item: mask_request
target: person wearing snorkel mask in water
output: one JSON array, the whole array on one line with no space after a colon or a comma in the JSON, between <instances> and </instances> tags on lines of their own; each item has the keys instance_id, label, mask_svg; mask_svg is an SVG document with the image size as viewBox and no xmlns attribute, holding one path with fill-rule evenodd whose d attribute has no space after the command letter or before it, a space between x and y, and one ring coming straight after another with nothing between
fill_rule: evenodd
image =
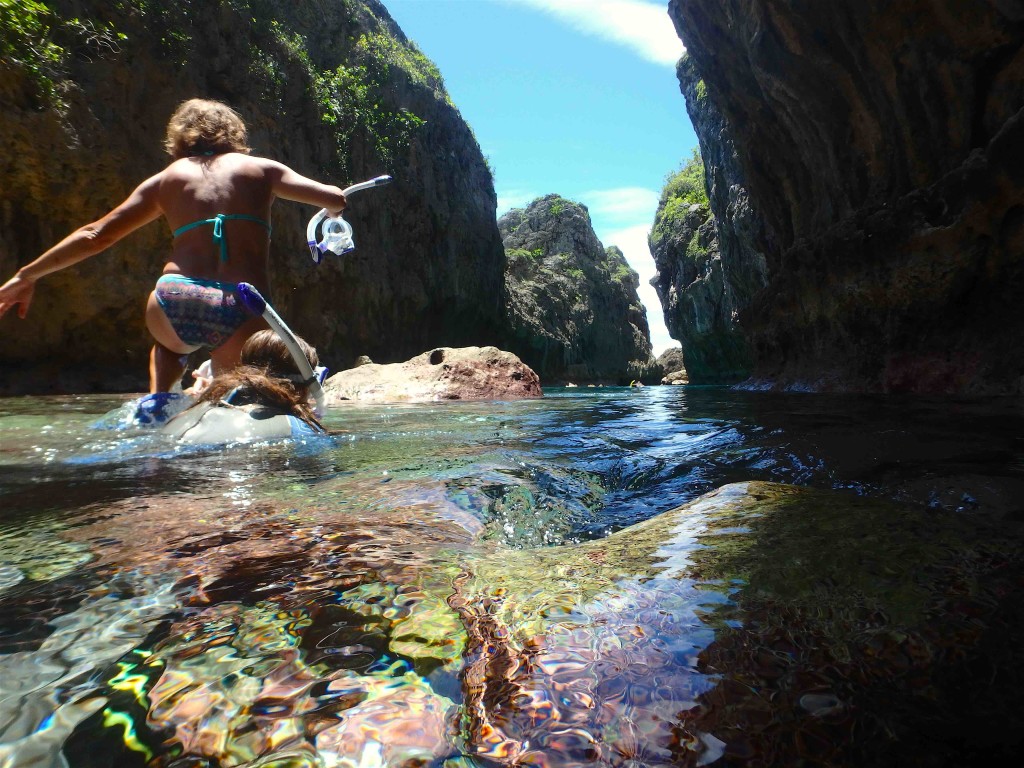
<instances>
[{"instance_id":1,"label":"person wearing snorkel mask in water","mask_svg":"<svg viewBox=\"0 0 1024 768\"><path fill-rule=\"evenodd\" d=\"M271 204L278 197L323 208L337 216L347 205L342 189L306 178L282 163L250 155L246 126L238 114L223 102L193 98L180 104L168 122L165 148L174 160L167 168L141 183L122 203L101 218L74 231L0 286L0 317L16 306L22 319L26 317L38 279L104 251L135 230L163 216L173 232L173 248L146 306L146 324L155 341L150 356L150 392L168 392L181 379L188 354L203 347L209 351L215 376L238 365L243 344L254 332L267 327L264 320L248 312L237 294L237 283L245 281L266 292L268 285Z\"/></svg>"},{"instance_id":2,"label":"person wearing snorkel mask in water","mask_svg":"<svg viewBox=\"0 0 1024 768\"><path fill-rule=\"evenodd\" d=\"M311 402L310 381L299 371L292 353L284 342L273 330L256 331L242 346L240 365L211 379L197 396L195 404L169 419L161 428L162 432L186 443L209 444L246 440L312 436L326 433ZM295 341L312 369L320 373L317 351L302 339L296 336Z\"/></svg>"}]
</instances>

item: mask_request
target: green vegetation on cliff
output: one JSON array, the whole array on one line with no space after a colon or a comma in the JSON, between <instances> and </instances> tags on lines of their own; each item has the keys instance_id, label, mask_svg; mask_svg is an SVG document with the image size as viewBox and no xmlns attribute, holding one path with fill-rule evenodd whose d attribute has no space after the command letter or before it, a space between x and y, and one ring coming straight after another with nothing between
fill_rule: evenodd
<instances>
[{"instance_id":1,"label":"green vegetation on cliff","mask_svg":"<svg viewBox=\"0 0 1024 768\"><path fill-rule=\"evenodd\" d=\"M611 278L626 286L632 286L635 291L639 286L639 276L627 262L621 249L616 246L610 246L606 248L606 255L609 273Z\"/></svg>"},{"instance_id":2,"label":"green vegetation on cliff","mask_svg":"<svg viewBox=\"0 0 1024 768\"><path fill-rule=\"evenodd\" d=\"M682 245L687 258L695 263L705 258L707 254L707 248L701 242L696 229L687 226L686 221L694 205L701 206L703 218L707 217L709 201L705 181L704 163L699 153L695 148L690 159L678 170L667 177L661 195L655 221L650 235L652 243L661 243L680 238L680 233L688 233L689 237Z\"/></svg>"},{"instance_id":3,"label":"green vegetation on cliff","mask_svg":"<svg viewBox=\"0 0 1024 768\"><path fill-rule=\"evenodd\" d=\"M51 31L60 23L44 3L33 0L0 0L0 52L4 69L20 65L28 71L44 96L49 99L56 98L56 81L59 77L66 51L51 39Z\"/></svg>"},{"instance_id":4,"label":"green vegetation on cliff","mask_svg":"<svg viewBox=\"0 0 1024 768\"><path fill-rule=\"evenodd\" d=\"M393 110L382 104L379 95L391 79L401 72L416 84L428 84L436 89L441 82L439 74L430 75L421 65L418 56L413 56L386 33L376 35L361 35L355 46L356 58L363 63L352 66L341 64L333 70L320 73L300 49L300 59L311 77L316 100L320 107L323 123L337 128L336 138L339 149L347 147L357 126L363 127L370 135L374 148L386 165L390 165L395 154L407 148L413 132L424 124L424 120L406 108Z\"/></svg>"},{"instance_id":5,"label":"green vegetation on cliff","mask_svg":"<svg viewBox=\"0 0 1024 768\"><path fill-rule=\"evenodd\" d=\"M60 111L66 108L62 95L67 85L68 59L73 55L89 58L119 52L118 43L126 39L126 34L118 31L106 20L73 17L63 18L56 12L51 3L34 0L0 0L0 72L23 72L34 86L39 108L51 107Z\"/></svg>"},{"instance_id":6,"label":"green vegetation on cliff","mask_svg":"<svg viewBox=\"0 0 1024 768\"><path fill-rule=\"evenodd\" d=\"M694 148L691 158L684 163L680 169L666 177L659 204L659 217L655 227L672 227L684 218L693 204L708 206L708 195L705 185L704 164L698 150Z\"/></svg>"},{"instance_id":7,"label":"green vegetation on cliff","mask_svg":"<svg viewBox=\"0 0 1024 768\"><path fill-rule=\"evenodd\" d=\"M428 89L440 100L452 106L437 67L410 41L395 37L402 34L382 22L354 37L335 41L330 59L321 53L316 61L310 51L323 51L325 47L310 40L328 16L353 19L366 13L364 4L357 0L317 1L284 4L279 0L178 0L172 3L153 0L119 0L106 7L96 6L89 18L68 17L75 4L60 0L0 0L0 68L22 73L31 82L40 108L66 109L66 94L76 87L70 65L72 58L88 60L120 53L120 44L127 42L143 47L155 46L170 68L187 69L203 56L202 17L212 15L244 33L249 45L244 57L261 98L281 103L298 89L318 105L323 124L330 127L335 138L337 158L330 171L343 176L350 175L347 160L354 135L361 132L386 167L408 147L412 136L426 121L407 107L391 104L384 94L398 81Z\"/></svg>"}]
</instances>

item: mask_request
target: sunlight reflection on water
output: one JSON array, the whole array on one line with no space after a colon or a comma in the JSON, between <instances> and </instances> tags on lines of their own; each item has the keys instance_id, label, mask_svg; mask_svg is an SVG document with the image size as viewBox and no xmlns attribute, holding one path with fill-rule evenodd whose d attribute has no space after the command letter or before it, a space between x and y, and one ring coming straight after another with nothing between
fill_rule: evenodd
<instances>
[{"instance_id":1,"label":"sunlight reflection on water","mask_svg":"<svg viewBox=\"0 0 1024 768\"><path fill-rule=\"evenodd\" d=\"M664 388L551 391L544 400L340 408L327 421L343 434L316 441L183 450L151 434L96 430L93 424L124 398L20 398L0 401L0 763L22 765L66 759L71 766L241 764L273 759L292 765L494 765L663 765L812 760L811 746L852 765L871 756L843 730L864 727L858 698L891 670L925 670L945 659L972 659L975 628L1018 619L1004 610L1020 566L1012 552L974 542L950 517L949 540L921 537L920 509L953 513L973 499L972 511L1013 514L1022 485L1019 405L917 402ZM872 530L843 532L859 541L891 516L896 540L920 540L920 548L891 555L893 564L921 557L931 580L887 582L876 599L868 581L857 582L864 608L832 607L846 578L840 555L821 557L808 577L796 555L765 570L760 560L808 542L834 519L776 528L790 508L809 518L875 520ZM945 607L977 624L947 622L961 646L940 655L929 623L899 624L951 603L961 572L1004 574ZM775 481L843 491L828 497L790 495L785 486L728 486L676 518L662 513L737 481ZM759 689L812 713L801 719L749 696ZM763 614L766 599L791 620L788 640ZM862 498L894 498L911 505L909 514L868 505ZM851 636L830 639L822 615L844 623L850 613ZM1019 668L1016 657L990 636L1010 680ZM938 692L925 720L933 732L946 714ZM895 571L884 542L877 545L882 580ZM919 707L913 684L892 697ZM788 587L763 575L793 572ZM990 698L1005 705L1010 694L1001 688ZM945 517L926 523L944 536ZM801 649L828 647L826 659Z\"/></svg>"}]
</instances>

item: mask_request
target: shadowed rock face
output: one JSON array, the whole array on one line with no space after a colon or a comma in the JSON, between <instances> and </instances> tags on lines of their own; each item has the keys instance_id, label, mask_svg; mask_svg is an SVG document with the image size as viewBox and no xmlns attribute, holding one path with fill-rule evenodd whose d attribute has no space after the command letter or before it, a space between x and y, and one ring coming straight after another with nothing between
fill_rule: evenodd
<instances>
[{"instance_id":1,"label":"shadowed rock face","mask_svg":"<svg viewBox=\"0 0 1024 768\"><path fill-rule=\"evenodd\" d=\"M750 230L766 262L767 286L739 310L738 323L753 352L753 374L785 384L803 382L821 388L932 392L1020 392L1024 360L1012 353L1024 338L1024 316L1015 309L1024 281L1020 257L1024 242L1024 12L1018 4L953 0L900 4L877 1L799 4L729 0L712 4L691 0L671 0L670 13L689 53L680 78L708 165L718 164L709 148L722 137L709 130L704 116L717 111L734 143L740 185L758 222ZM720 221L729 217L721 196L711 195L711 210Z\"/></svg>"},{"instance_id":2,"label":"shadowed rock face","mask_svg":"<svg viewBox=\"0 0 1024 768\"><path fill-rule=\"evenodd\" d=\"M555 195L548 195L523 208L507 212L498 222L508 261L506 276L509 316L514 336L509 348L537 371L543 381L599 381L625 384L635 379L657 379L645 309L638 296L639 279L616 246L604 247L594 232L586 207Z\"/></svg>"},{"instance_id":3,"label":"shadowed rock face","mask_svg":"<svg viewBox=\"0 0 1024 768\"><path fill-rule=\"evenodd\" d=\"M2 42L15 47L0 69L0 280L75 228L98 217L125 198L135 185L167 164L161 145L167 119L179 101L196 96L218 98L234 106L247 122L254 153L280 159L305 174L344 185L383 173L394 175L390 186L353 196L346 217L353 225L357 250L344 258L329 257L315 268L305 246L305 223L315 210L284 201L274 207L271 253L272 299L278 312L336 368L346 367L361 353L381 362L405 359L433 346L502 343L504 257L494 217L496 202L491 176L472 133L448 98L438 71L405 37L377 0L293 3L281 0L117 4L55 0L41 17L61 51L55 62L33 60L32 43L1 24ZM149 338L143 323L144 302L170 250L170 233L155 222L86 264L44 279L27 321L5 318L0 329L0 391L139 389L144 385ZM66 20L82 19L81 31Z\"/></svg>"},{"instance_id":4,"label":"shadowed rock face","mask_svg":"<svg viewBox=\"0 0 1024 768\"><path fill-rule=\"evenodd\" d=\"M649 241L658 272L652 282L659 295L668 328L673 337L681 341L688 374L695 383L733 383L748 378L752 369L752 350L736 319L765 284L765 259L761 252L762 224L750 206L736 152L726 120L708 99L689 58L681 59L677 72L700 143L700 156L705 160L692 170L701 170L706 193L680 196L679 179L688 175L685 168L669 179L662 193Z\"/></svg>"}]
</instances>

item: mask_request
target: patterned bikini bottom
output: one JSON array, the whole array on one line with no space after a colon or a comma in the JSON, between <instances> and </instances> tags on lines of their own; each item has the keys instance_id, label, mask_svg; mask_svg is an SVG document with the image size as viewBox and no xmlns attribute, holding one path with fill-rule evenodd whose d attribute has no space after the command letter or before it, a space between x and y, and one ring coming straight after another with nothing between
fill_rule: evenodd
<instances>
[{"instance_id":1,"label":"patterned bikini bottom","mask_svg":"<svg viewBox=\"0 0 1024 768\"><path fill-rule=\"evenodd\" d=\"M165 274L156 282L155 293L157 302L167 317L178 336L185 344L199 348L216 349L238 330L245 322L253 317L238 295L237 284L233 283L198 279L176 274Z\"/></svg>"}]
</instances>

